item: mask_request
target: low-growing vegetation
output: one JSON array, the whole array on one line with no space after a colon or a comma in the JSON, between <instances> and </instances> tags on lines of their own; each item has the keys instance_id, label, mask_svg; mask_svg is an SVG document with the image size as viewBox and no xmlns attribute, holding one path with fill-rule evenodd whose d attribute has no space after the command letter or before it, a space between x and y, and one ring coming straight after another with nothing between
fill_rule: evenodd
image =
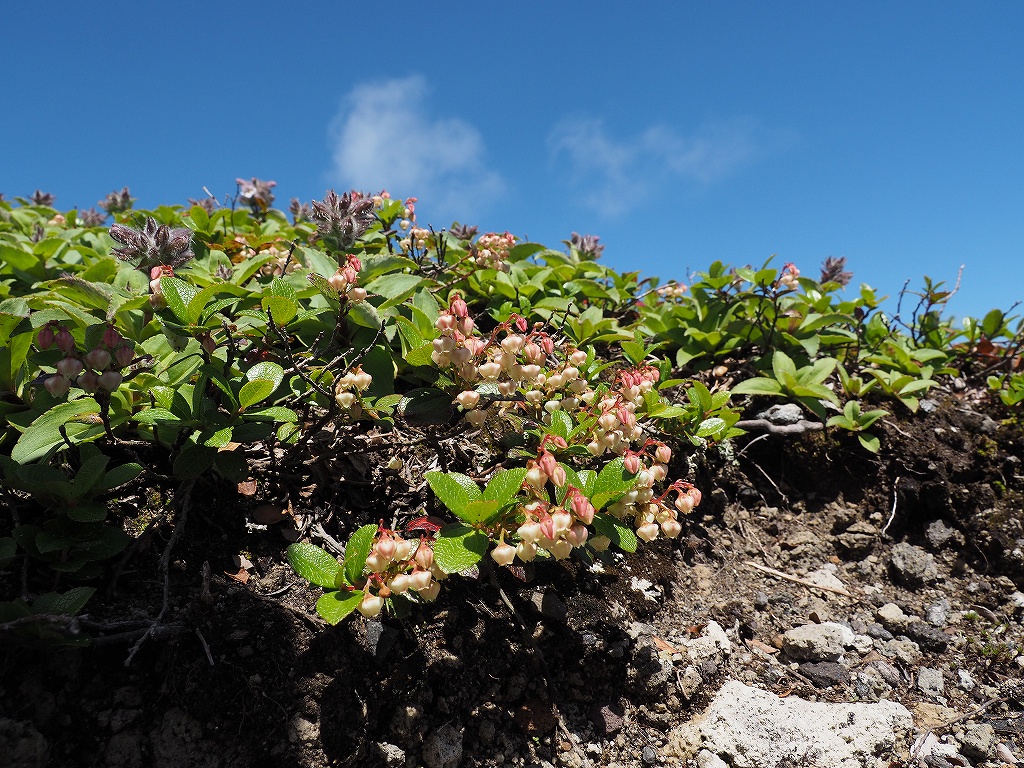
<instances>
[{"instance_id":1,"label":"low-growing vegetation","mask_svg":"<svg viewBox=\"0 0 1024 768\"><path fill-rule=\"evenodd\" d=\"M353 613L406 615L419 604L445 598L442 582L460 573L525 568L568 558L595 565L659 538L677 539L713 480L698 473L704 454L751 429L830 430L850 437L850 450L879 451L873 426L900 408L912 413L940 382L985 384L993 407L1015 420L1024 397L1024 323L999 309L956 325L942 314L951 291L927 279L920 293L905 291L895 315L884 313L872 287L851 288L843 259L828 259L814 278L792 264L733 267L717 262L701 273L668 283L601 265L598 238L573 234L562 250L457 225L440 231L417 222L414 201L348 191L282 211L273 207L272 182L240 180L235 199L135 211L128 189L107 196L101 211L59 211L50 195L0 202L0 485L6 502L0 551L5 597L0 614L7 635L88 644L90 634L59 619L83 612L95 589L130 560L139 518L153 512L153 492L172 501L166 521L180 527L199 488L235 484L305 520L285 553L294 570L324 591L316 610L331 625ZM418 444L417 476L433 493L426 509L332 509L332 474L338 457L360 452L395 473L404 469L395 447ZM802 416L783 426L754 416L774 402L796 405ZM173 535L160 564L166 573Z\"/></svg>"}]
</instances>

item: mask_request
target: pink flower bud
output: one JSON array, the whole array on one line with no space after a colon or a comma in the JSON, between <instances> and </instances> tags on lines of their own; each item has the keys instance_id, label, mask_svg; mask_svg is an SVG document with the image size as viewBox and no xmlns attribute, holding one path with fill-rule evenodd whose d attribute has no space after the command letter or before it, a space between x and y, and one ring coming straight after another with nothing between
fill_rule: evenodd
<instances>
[{"instance_id":1,"label":"pink flower bud","mask_svg":"<svg viewBox=\"0 0 1024 768\"><path fill-rule=\"evenodd\" d=\"M589 499L580 492L578 490L572 497L571 503L572 511L579 520L586 524L592 523L596 511Z\"/></svg>"},{"instance_id":2,"label":"pink flower bud","mask_svg":"<svg viewBox=\"0 0 1024 768\"><path fill-rule=\"evenodd\" d=\"M640 471L641 465L640 456L631 452L626 454L623 460L624 468L632 474L636 474Z\"/></svg>"},{"instance_id":3,"label":"pink flower bud","mask_svg":"<svg viewBox=\"0 0 1024 768\"><path fill-rule=\"evenodd\" d=\"M639 527L636 532L638 537L649 542L654 540L659 535L660 527L656 522L652 522Z\"/></svg>"},{"instance_id":4,"label":"pink flower bud","mask_svg":"<svg viewBox=\"0 0 1024 768\"><path fill-rule=\"evenodd\" d=\"M85 362L92 370L101 371L107 368L111 361L111 356L109 352L104 349L97 347L90 351L85 357Z\"/></svg>"},{"instance_id":5,"label":"pink flower bud","mask_svg":"<svg viewBox=\"0 0 1024 768\"><path fill-rule=\"evenodd\" d=\"M397 546L395 541L390 535L386 535L379 540L378 540L374 548L377 553L383 558L387 560L393 560Z\"/></svg>"},{"instance_id":6,"label":"pink flower bud","mask_svg":"<svg viewBox=\"0 0 1024 768\"><path fill-rule=\"evenodd\" d=\"M560 466L556 466L554 470L550 475L550 478L553 484L558 488L563 487L567 481L567 476L564 468Z\"/></svg>"},{"instance_id":7,"label":"pink flower bud","mask_svg":"<svg viewBox=\"0 0 1024 768\"><path fill-rule=\"evenodd\" d=\"M667 464L670 462L672 453L670 448L666 445L662 444L657 446L655 450L655 457L658 462L663 464Z\"/></svg>"},{"instance_id":8,"label":"pink flower bud","mask_svg":"<svg viewBox=\"0 0 1024 768\"><path fill-rule=\"evenodd\" d=\"M573 547L580 547L585 544L589 536L589 532L586 526L580 523L575 523L566 534L566 538Z\"/></svg>"},{"instance_id":9,"label":"pink flower bud","mask_svg":"<svg viewBox=\"0 0 1024 768\"><path fill-rule=\"evenodd\" d=\"M468 390L460 393L456 398L457 402L466 410L472 410L478 406L480 398L480 394L477 392L472 390Z\"/></svg>"},{"instance_id":10,"label":"pink flower bud","mask_svg":"<svg viewBox=\"0 0 1024 768\"><path fill-rule=\"evenodd\" d=\"M347 261L347 266L351 267L357 274L362 268L362 264L360 259L356 256L350 255Z\"/></svg>"},{"instance_id":11,"label":"pink flower bud","mask_svg":"<svg viewBox=\"0 0 1024 768\"><path fill-rule=\"evenodd\" d=\"M544 451L538 459L538 465L544 473L550 476L558 466L557 459L548 451Z\"/></svg>"},{"instance_id":12,"label":"pink flower bud","mask_svg":"<svg viewBox=\"0 0 1024 768\"><path fill-rule=\"evenodd\" d=\"M458 318L466 318L468 315L468 306L462 297L456 294L450 301L450 311Z\"/></svg>"},{"instance_id":13,"label":"pink flower bud","mask_svg":"<svg viewBox=\"0 0 1024 768\"><path fill-rule=\"evenodd\" d=\"M73 336L65 327L61 326L55 336L55 342L59 350L66 354L72 351L75 346L75 342Z\"/></svg>"},{"instance_id":14,"label":"pink flower bud","mask_svg":"<svg viewBox=\"0 0 1024 768\"><path fill-rule=\"evenodd\" d=\"M549 549L553 557L557 560L562 560L571 555L572 545L568 540L560 539L553 543Z\"/></svg>"},{"instance_id":15,"label":"pink flower bud","mask_svg":"<svg viewBox=\"0 0 1024 768\"><path fill-rule=\"evenodd\" d=\"M573 522L570 514L561 508L555 508L555 511L551 514L550 518L552 522L556 536L551 536L548 538L554 538L569 530Z\"/></svg>"},{"instance_id":16,"label":"pink flower bud","mask_svg":"<svg viewBox=\"0 0 1024 768\"><path fill-rule=\"evenodd\" d=\"M454 331L456 326L456 319L451 313L442 313L435 322L437 329L443 332L447 332Z\"/></svg>"},{"instance_id":17,"label":"pink flower bud","mask_svg":"<svg viewBox=\"0 0 1024 768\"><path fill-rule=\"evenodd\" d=\"M123 376L119 371L108 370L99 375L99 384L101 388L109 392L116 390L122 384Z\"/></svg>"},{"instance_id":18,"label":"pink flower bud","mask_svg":"<svg viewBox=\"0 0 1024 768\"><path fill-rule=\"evenodd\" d=\"M60 375L51 375L44 382L44 386L51 395L56 398L64 396L68 391L70 387L70 382L68 378Z\"/></svg>"},{"instance_id":19,"label":"pink flower bud","mask_svg":"<svg viewBox=\"0 0 1024 768\"><path fill-rule=\"evenodd\" d=\"M689 497L693 500L693 507L699 506L701 502L702 498L702 494L700 490L695 487L691 487L688 492Z\"/></svg>"},{"instance_id":20,"label":"pink flower bud","mask_svg":"<svg viewBox=\"0 0 1024 768\"><path fill-rule=\"evenodd\" d=\"M122 340L121 336L114 326L108 324L103 336L103 344L109 349L115 348Z\"/></svg>"},{"instance_id":21,"label":"pink flower bud","mask_svg":"<svg viewBox=\"0 0 1024 768\"><path fill-rule=\"evenodd\" d=\"M429 570L434 562L434 553L432 547L425 542L421 542L415 554L414 559L418 566L424 570Z\"/></svg>"},{"instance_id":22,"label":"pink flower bud","mask_svg":"<svg viewBox=\"0 0 1024 768\"><path fill-rule=\"evenodd\" d=\"M77 384L81 389L90 394L97 392L100 388L100 378L94 371L86 371L78 377Z\"/></svg>"},{"instance_id":23,"label":"pink flower bud","mask_svg":"<svg viewBox=\"0 0 1024 768\"><path fill-rule=\"evenodd\" d=\"M359 303L363 301L367 298L367 292L364 288L356 286L350 289L347 296L352 303Z\"/></svg>"},{"instance_id":24,"label":"pink flower bud","mask_svg":"<svg viewBox=\"0 0 1024 768\"><path fill-rule=\"evenodd\" d=\"M436 580L434 580L425 588L418 590L418 594L420 598L427 602L433 602L437 597L440 591L440 583Z\"/></svg>"},{"instance_id":25,"label":"pink flower bud","mask_svg":"<svg viewBox=\"0 0 1024 768\"><path fill-rule=\"evenodd\" d=\"M335 290L339 292L344 291L348 284L345 279L340 270L338 272L327 279L330 286Z\"/></svg>"},{"instance_id":26,"label":"pink flower bud","mask_svg":"<svg viewBox=\"0 0 1024 768\"><path fill-rule=\"evenodd\" d=\"M40 350L48 350L54 343L55 339L55 335L50 324L48 323L39 330L37 337L37 344Z\"/></svg>"},{"instance_id":27,"label":"pink flower bud","mask_svg":"<svg viewBox=\"0 0 1024 768\"><path fill-rule=\"evenodd\" d=\"M432 573L428 570L422 570L416 569L410 576L410 584L411 588L417 591L420 591L428 588L433 580Z\"/></svg>"},{"instance_id":28,"label":"pink flower bud","mask_svg":"<svg viewBox=\"0 0 1024 768\"><path fill-rule=\"evenodd\" d=\"M689 514L692 510L694 505L693 500L688 494L680 494L677 498L674 505L678 511L685 515Z\"/></svg>"},{"instance_id":29,"label":"pink flower bud","mask_svg":"<svg viewBox=\"0 0 1024 768\"><path fill-rule=\"evenodd\" d=\"M680 523L672 518L661 523L661 529L665 536L669 538L675 538L680 534L682 527Z\"/></svg>"},{"instance_id":30,"label":"pink flower bud","mask_svg":"<svg viewBox=\"0 0 1024 768\"><path fill-rule=\"evenodd\" d=\"M541 347L545 353L551 355L554 351L554 343L552 339L548 336L544 335L541 339L540 343Z\"/></svg>"},{"instance_id":31,"label":"pink flower bud","mask_svg":"<svg viewBox=\"0 0 1024 768\"><path fill-rule=\"evenodd\" d=\"M84 369L83 363L75 357L66 357L57 362L56 368L59 373L69 379L73 379L79 375Z\"/></svg>"},{"instance_id":32,"label":"pink flower bud","mask_svg":"<svg viewBox=\"0 0 1024 768\"><path fill-rule=\"evenodd\" d=\"M528 470L526 478L527 482L536 490L542 490L548 481L548 475L542 471L539 467L535 466Z\"/></svg>"}]
</instances>

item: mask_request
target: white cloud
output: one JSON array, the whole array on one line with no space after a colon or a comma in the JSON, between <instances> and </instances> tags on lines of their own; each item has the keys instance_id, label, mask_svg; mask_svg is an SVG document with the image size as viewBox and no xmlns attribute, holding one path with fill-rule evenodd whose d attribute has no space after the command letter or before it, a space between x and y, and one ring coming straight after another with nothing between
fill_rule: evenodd
<instances>
[{"instance_id":1,"label":"white cloud","mask_svg":"<svg viewBox=\"0 0 1024 768\"><path fill-rule=\"evenodd\" d=\"M577 188L584 203L605 215L624 213L632 207L627 201L634 196L663 193L674 187L680 179L706 185L725 180L779 142L781 136L771 136L753 119L743 119L706 125L688 137L664 126L654 126L631 138L620 139L611 136L600 119L576 119L559 122L549 136L549 146L556 161L567 160L571 187Z\"/></svg>"},{"instance_id":2,"label":"white cloud","mask_svg":"<svg viewBox=\"0 0 1024 768\"><path fill-rule=\"evenodd\" d=\"M505 185L500 175L486 167L484 142L478 130L461 119L434 116L428 108L429 89L423 76L364 83L353 88L344 101L331 129L334 165L332 180L341 187L372 191L386 189L397 197L416 196L423 207L448 214L470 215L503 191Z\"/></svg>"}]
</instances>

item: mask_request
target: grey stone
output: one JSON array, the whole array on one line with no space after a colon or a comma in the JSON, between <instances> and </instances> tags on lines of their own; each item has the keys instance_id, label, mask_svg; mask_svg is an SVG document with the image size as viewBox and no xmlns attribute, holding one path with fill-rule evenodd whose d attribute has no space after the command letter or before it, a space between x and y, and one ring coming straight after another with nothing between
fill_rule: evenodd
<instances>
[{"instance_id":1,"label":"grey stone","mask_svg":"<svg viewBox=\"0 0 1024 768\"><path fill-rule=\"evenodd\" d=\"M704 680L693 665L687 666L678 680L680 692L687 700L692 699L703 684Z\"/></svg>"},{"instance_id":2,"label":"grey stone","mask_svg":"<svg viewBox=\"0 0 1024 768\"><path fill-rule=\"evenodd\" d=\"M947 647L949 643L949 638L944 632L921 621L914 621L906 628L905 633L908 637L914 640L918 645L926 650L933 651L944 651Z\"/></svg>"},{"instance_id":3,"label":"grey stone","mask_svg":"<svg viewBox=\"0 0 1024 768\"><path fill-rule=\"evenodd\" d=\"M461 761L463 752L463 732L456 728L451 723L445 723L430 734L423 745L422 758L428 768L456 768Z\"/></svg>"},{"instance_id":4,"label":"grey stone","mask_svg":"<svg viewBox=\"0 0 1024 768\"><path fill-rule=\"evenodd\" d=\"M377 620L368 620L365 624L365 643L367 648L377 661L383 660L393 647L400 633L395 628L388 626Z\"/></svg>"},{"instance_id":5,"label":"grey stone","mask_svg":"<svg viewBox=\"0 0 1024 768\"><path fill-rule=\"evenodd\" d=\"M910 619L896 603L886 603L877 610L875 616L880 623L889 630L893 632L902 633L910 623Z\"/></svg>"},{"instance_id":6,"label":"grey stone","mask_svg":"<svg viewBox=\"0 0 1024 768\"><path fill-rule=\"evenodd\" d=\"M594 725L598 733L607 737L615 734L622 728L625 711L622 705L617 702L602 704L596 704L590 709L589 718Z\"/></svg>"},{"instance_id":7,"label":"grey stone","mask_svg":"<svg viewBox=\"0 0 1024 768\"><path fill-rule=\"evenodd\" d=\"M869 553L875 546L878 534L878 528L865 521L860 521L854 523L836 537L836 541L841 552L851 557L861 557Z\"/></svg>"},{"instance_id":8,"label":"grey stone","mask_svg":"<svg viewBox=\"0 0 1024 768\"><path fill-rule=\"evenodd\" d=\"M848 685L851 681L851 674L847 668L837 662L804 662L799 665L799 672L810 679L816 686L825 687L840 685Z\"/></svg>"},{"instance_id":9,"label":"grey stone","mask_svg":"<svg viewBox=\"0 0 1024 768\"><path fill-rule=\"evenodd\" d=\"M925 621L935 627L943 627L947 623L949 612L952 606L949 600L943 598L928 606L925 613Z\"/></svg>"},{"instance_id":10,"label":"grey stone","mask_svg":"<svg viewBox=\"0 0 1024 768\"><path fill-rule=\"evenodd\" d=\"M887 662L880 660L875 660L868 665L877 672L887 685L893 688L898 688L902 685L903 679L899 671Z\"/></svg>"},{"instance_id":11,"label":"grey stone","mask_svg":"<svg viewBox=\"0 0 1024 768\"><path fill-rule=\"evenodd\" d=\"M847 627L831 622L825 622L820 624L810 624L797 627L786 632L783 637L783 649L787 655L797 660L816 661L837 661L842 655L846 645L852 645L854 637L853 631Z\"/></svg>"},{"instance_id":12,"label":"grey stone","mask_svg":"<svg viewBox=\"0 0 1024 768\"><path fill-rule=\"evenodd\" d=\"M902 542L893 546L891 554L891 564L896 575L903 583L909 586L919 586L936 581L939 577L938 569L933 556L921 548Z\"/></svg>"},{"instance_id":13,"label":"grey stone","mask_svg":"<svg viewBox=\"0 0 1024 768\"><path fill-rule=\"evenodd\" d=\"M934 698L940 697L944 692L944 681L942 671L926 667L922 667L918 670L917 681L917 687L923 693Z\"/></svg>"},{"instance_id":14,"label":"grey stone","mask_svg":"<svg viewBox=\"0 0 1024 768\"><path fill-rule=\"evenodd\" d=\"M933 550L938 551L944 548L951 542L957 543L957 538L961 544L964 538L957 530L947 526L942 520L934 520L926 526L925 535L926 541Z\"/></svg>"},{"instance_id":15,"label":"grey stone","mask_svg":"<svg viewBox=\"0 0 1024 768\"><path fill-rule=\"evenodd\" d=\"M895 639L882 643L880 650L883 656L890 658L895 657L909 666L915 666L921 661L922 653L919 646L914 641L907 639Z\"/></svg>"},{"instance_id":16,"label":"grey stone","mask_svg":"<svg viewBox=\"0 0 1024 768\"><path fill-rule=\"evenodd\" d=\"M538 589L531 597L532 602L542 616L560 622L565 622L568 616L568 609L565 603L552 591L547 591L543 592Z\"/></svg>"},{"instance_id":17,"label":"grey stone","mask_svg":"<svg viewBox=\"0 0 1024 768\"><path fill-rule=\"evenodd\" d=\"M396 745L386 742L381 742L376 745L383 761L383 765L387 768L402 768L406 765L407 759L405 751Z\"/></svg>"},{"instance_id":18,"label":"grey stone","mask_svg":"<svg viewBox=\"0 0 1024 768\"><path fill-rule=\"evenodd\" d=\"M972 675L966 669L957 669L957 687L964 691L969 692L975 688L977 684Z\"/></svg>"},{"instance_id":19,"label":"grey stone","mask_svg":"<svg viewBox=\"0 0 1024 768\"><path fill-rule=\"evenodd\" d=\"M813 765L817 768L856 768L876 765L879 758L894 758L897 741L913 724L912 716L906 708L894 702L839 704L809 702L794 696L782 699L770 693L746 686L736 681L729 681L721 689L698 726L706 750L734 768L764 768L782 765ZM717 764L709 760L704 764L712 766Z\"/></svg>"},{"instance_id":20,"label":"grey stone","mask_svg":"<svg viewBox=\"0 0 1024 768\"><path fill-rule=\"evenodd\" d=\"M8 718L0 718L0 752L3 756L6 765L12 768L43 768L47 765L49 749L47 741L37 729L30 723L26 721L19 721Z\"/></svg>"},{"instance_id":21,"label":"grey stone","mask_svg":"<svg viewBox=\"0 0 1024 768\"><path fill-rule=\"evenodd\" d=\"M642 762L649 765L652 765L658 762L658 754L655 749L648 745L643 748L641 758Z\"/></svg>"},{"instance_id":22,"label":"grey stone","mask_svg":"<svg viewBox=\"0 0 1024 768\"><path fill-rule=\"evenodd\" d=\"M300 714L295 714L288 723L287 728L287 735L290 742L294 744L311 744L315 742L319 739L319 725L315 722L308 720Z\"/></svg>"},{"instance_id":23,"label":"grey stone","mask_svg":"<svg viewBox=\"0 0 1024 768\"><path fill-rule=\"evenodd\" d=\"M753 602L754 610L763 610L767 608L769 604L769 599L767 594L762 591L758 591L755 595Z\"/></svg>"},{"instance_id":24,"label":"grey stone","mask_svg":"<svg viewBox=\"0 0 1024 768\"><path fill-rule=\"evenodd\" d=\"M774 405L756 415L758 418L767 420L774 424L783 425L791 425L799 423L803 418L803 410L799 405L790 403Z\"/></svg>"},{"instance_id":25,"label":"grey stone","mask_svg":"<svg viewBox=\"0 0 1024 768\"><path fill-rule=\"evenodd\" d=\"M973 727L967 730L959 740L961 750L965 756L976 761L984 760L988 757L995 743L995 731L992 725L985 723Z\"/></svg>"}]
</instances>

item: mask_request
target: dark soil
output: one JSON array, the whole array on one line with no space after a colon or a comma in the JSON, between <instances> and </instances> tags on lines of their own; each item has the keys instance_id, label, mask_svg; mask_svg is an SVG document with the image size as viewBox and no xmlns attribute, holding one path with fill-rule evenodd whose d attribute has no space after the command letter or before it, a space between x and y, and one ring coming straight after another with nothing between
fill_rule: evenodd
<instances>
[{"instance_id":1,"label":"dark soil","mask_svg":"<svg viewBox=\"0 0 1024 768\"><path fill-rule=\"evenodd\" d=\"M456 448L440 434L405 446L353 442L350 452L306 470L285 523L248 528L260 503L280 503L288 484L261 482L251 497L228 485L194 487L186 516L155 517L110 588L92 598L84 628L105 627L92 647L61 649L0 644L0 745L12 766L442 766L444 746L462 740L461 766L679 765L683 752L672 735L732 677L781 693L846 701L873 696L848 674L868 657L847 659L847 673L778 663L779 634L799 624L833 619L870 633L878 606L893 602L917 617L945 598L949 619L907 629L920 651L919 661L891 660L899 675L884 694L939 722L971 711L990 698L1002 699L985 714L1008 743L1024 746L1018 727L1024 692L1012 688L1021 675L1024 605L1014 608L1013 593L1024 589L1024 434L1014 421L999 422L974 410L967 398L946 397L878 425L883 451L872 456L846 435L821 432L790 436L752 434L672 468L704 488L704 500L678 541L660 541L599 571L566 564L539 565L528 574L484 568L477 578L448 578L439 600L403 619L353 620L329 628L312 611L319 592L294 574L283 557L288 538L322 523L324 530L345 539L353 509L361 522L433 512L421 476L431 460L454 461ZM730 632L738 649L726 663L711 661L697 670L700 683L687 686L678 646L714 621ZM893 548L904 541L933 556L937 575L918 584L890 564ZM798 577L829 568L852 598L768 575L750 562ZM915 688L914 673L920 666L942 670L948 681L940 701ZM158 630L134 646L163 608L164 582L158 567L174 528L167 610ZM963 669L978 683L970 692L952 683ZM406 460L401 473L381 468L396 452Z\"/></svg>"}]
</instances>

